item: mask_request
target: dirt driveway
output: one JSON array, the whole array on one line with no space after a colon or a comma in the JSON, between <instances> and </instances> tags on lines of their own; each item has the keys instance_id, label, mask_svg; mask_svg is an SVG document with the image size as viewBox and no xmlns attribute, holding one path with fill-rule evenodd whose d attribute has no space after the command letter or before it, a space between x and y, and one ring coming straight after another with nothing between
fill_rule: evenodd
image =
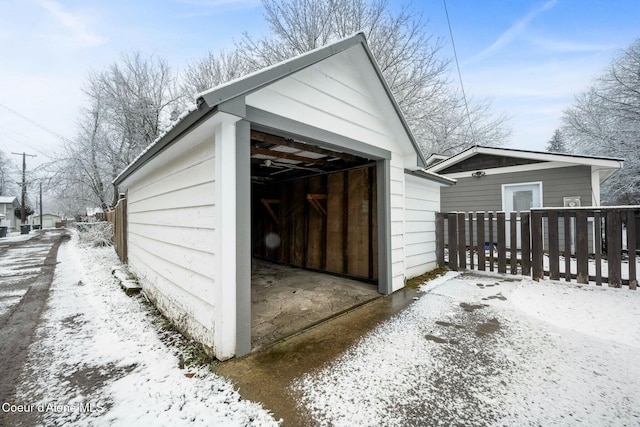
<instances>
[{"instance_id":1,"label":"dirt driveway","mask_svg":"<svg viewBox=\"0 0 640 427\"><path fill-rule=\"evenodd\" d=\"M0 343L0 369L3 373L0 382L0 404L11 401L19 374L24 363L29 345L48 296L49 287L54 273L58 248L60 244L68 235L64 229L51 229L53 230L31 231L32 235L11 237L0 240ZM0 412L0 421L2 421L2 412Z\"/></svg>"}]
</instances>

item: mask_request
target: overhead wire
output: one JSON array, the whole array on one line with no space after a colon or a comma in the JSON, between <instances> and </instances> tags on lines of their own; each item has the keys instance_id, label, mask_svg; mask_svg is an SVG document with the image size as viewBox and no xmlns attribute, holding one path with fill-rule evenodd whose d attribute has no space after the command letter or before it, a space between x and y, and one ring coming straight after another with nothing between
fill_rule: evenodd
<instances>
[{"instance_id":1,"label":"overhead wire","mask_svg":"<svg viewBox=\"0 0 640 427\"><path fill-rule=\"evenodd\" d=\"M474 131L471 119L466 95L462 78L455 44L448 10L446 0L443 0L444 8L451 40L458 75L462 93L467 119L468 119L469 129L473 142L474 146L478 145L474 135Z\"/></svg>"}]
</instances>

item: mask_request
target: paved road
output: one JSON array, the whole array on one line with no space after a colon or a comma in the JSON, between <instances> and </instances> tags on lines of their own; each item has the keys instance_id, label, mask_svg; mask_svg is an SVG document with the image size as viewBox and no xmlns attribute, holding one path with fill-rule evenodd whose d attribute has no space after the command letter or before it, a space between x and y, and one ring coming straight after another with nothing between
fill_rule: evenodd
<instances>
[{"instance_id":1,"label":"paved road","mask_svg":"<svg viewBox=\"0 0 640 427\"><path fill-rule=\"evenodd\" d=\"M64 228L50 230L32 231L33 236L21 236L17 238L0 239L0 373L0 405L6 402L10 402L34 332L46 302L56 263L58 245L69 236ZM3 414L0 410L0 425L2 425Z\"/></svg>"}]
</instances>

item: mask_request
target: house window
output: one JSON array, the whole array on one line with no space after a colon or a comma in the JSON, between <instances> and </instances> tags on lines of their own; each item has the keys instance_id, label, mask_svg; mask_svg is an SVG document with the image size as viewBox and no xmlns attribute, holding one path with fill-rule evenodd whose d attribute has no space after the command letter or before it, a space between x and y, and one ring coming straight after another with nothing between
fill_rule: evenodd
<instances>
[{"instance_id":1,"label":"house window","mask_svg":"<svg viewBox=\"0 0 640 427\"><path fill-rule=\"evenodd\" d=\"M515 211L519 212L524 211L529 211L531 208L542 207L542 182L533 182L531 183L507 184L502 185L502 207L504 212L511 212Z\"/></svg>"}]
</instances>

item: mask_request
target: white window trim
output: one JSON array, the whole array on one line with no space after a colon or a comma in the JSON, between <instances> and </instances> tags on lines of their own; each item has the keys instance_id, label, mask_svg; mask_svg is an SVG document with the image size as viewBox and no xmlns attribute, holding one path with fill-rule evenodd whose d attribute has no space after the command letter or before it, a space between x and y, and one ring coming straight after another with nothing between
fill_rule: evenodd
<instances>
[{"instance_id":1,"label":"white window trim","mask_svg":"<svg viewBox=\"0 0 640 427\"><path fill-rule=\"evenodd\" d=\"M540 192L540 202L541 206L539 207L544 207L543 185L542 181L538 181L534 182L519 182L506 184L502 184L501 187L502 211L507 213L506 206L506 201L505 194L508 187L528 185L538 185Z\"/></svg>"}]
</instances>

